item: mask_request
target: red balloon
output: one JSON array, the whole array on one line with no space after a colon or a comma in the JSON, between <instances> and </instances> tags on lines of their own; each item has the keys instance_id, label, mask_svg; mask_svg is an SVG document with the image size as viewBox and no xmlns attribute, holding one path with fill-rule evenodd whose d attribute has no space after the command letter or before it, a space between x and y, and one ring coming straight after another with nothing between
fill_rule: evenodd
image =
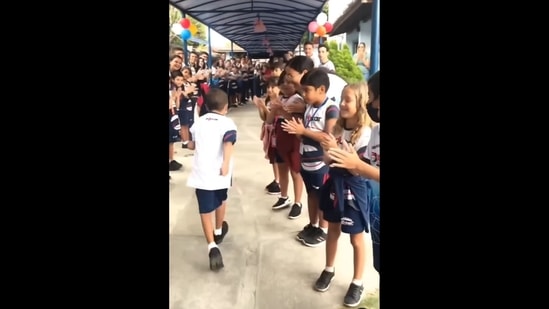
<instances>
[{"instance_id":1,"label":"red balloon","mask_svg":"<svg viewBox=\"0 0 549 309\"><path fill-rule=\"evenodd\" d=\"M326 33L330 33L333 29L333 25L331 23L327 22L324 24L325 30L326 28Z\"/></svg>"},{"instance_id":2,"label":"red balloon","mask_svg":"<svg viewBox=\"0 0 549 309\"><path fill-rule=\"evenodd\" d=\"M180 23L181 23L181 24L184 29L188 29L190 27L191 23L190 19L186 18L183 18Z\"/></svg>"}]
</instances>

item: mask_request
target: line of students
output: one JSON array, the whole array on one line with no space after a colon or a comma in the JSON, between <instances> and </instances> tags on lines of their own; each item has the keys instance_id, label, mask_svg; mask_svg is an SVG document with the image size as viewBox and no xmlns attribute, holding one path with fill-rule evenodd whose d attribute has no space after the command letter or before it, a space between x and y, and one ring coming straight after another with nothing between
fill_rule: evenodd
<instances>
[{"instance_id":1,"label":"line of students","mask_svg":"<svg viewBox=\"0 0 549 309\"><path fill-rule=\"evenodd\" d=\"M349 85L344 88L339 105L325 94L331 85L326 70L313 68L313 61L303 55L290 60L285 70L285 76L276 83L280 88L282 96L277 98L272 91L268 108L260 98L254 98L266 122L274 124L275 140L269 139L269 145L274 145L286 176L291 175L294 182L295 203L286 202L290 199L283 193L273 210L291 207L289 218L297 218L301 213L299 184L306 187L310 223L295 238L309 246L317 246L326 240L326 265L313 287L321 292L328 290L335 274L334 264L338 240L341 232L350 234L354 255L354 272L353 279L344 298L344 305L357 306L362 299L363 289L362 278L365 264L366 250L363 237L365 231L370 233L373 240L374 268L380 273L379 262L379 123L376 127L372 120L379 122L379 72L373 75L369 82ZM224 219L228 189L231 185L233 145L236 141L237 129L233 121L225 116L228 106L227 96L222 90L211 91L205 98L205 104L211 109L209 113L199 118L191 130L193 140L189 142L189 149L195 149L193 168L187 184L196 189L203 230L207 241L211 270L217 270L225 266L218 245L228 232L228 224ZM287 193L288 181L280 187ZM212 217L215 212L215 226L212 225ZM269 86L274 89L274 82Z\"/></svg>"},{"instance_id":2,"label":"line of students","mask_svg":"<svg viewBox=\"0 0 549 309\"><path fill-rule=\"evenodd\" d=\"M305 57L297 57L291 60L277 82L270 80L268 86L269 99L268 106L258 99L254 100L267 127L275 126L267 130L266 154L271 163L277 162L281 196L272 208L276 210L291 207L287 217L295 220L301 213L301 197L303 184L307 194L309 222L295 237L306 246L315 247L326 241L326 266L315 284L316 291L327 291L335 274L334 265L337 242L341 231L350 234L355 256L355 269L354 276L344 300L344 305L353 306L361 301L363 292L362 277L365 262L364 231L370 232L373 241L374 267L379 273L379 176L361 165L355 168L347 169L339 165L356 158L372 164L367 166L376 170L379 166L379 126L372 120L379 120L379 72L369 80L370 88L366 82L346 86L341 95L341 113L336 103L326 95L331 84L325 70L313 68L314 63ZM292 202L287 195L289 179L288 172L293 180L295 198ZM282 94L278 98L277 90ZM343 148L342 152L336 151Z\"/></svg>"}]
</instances>

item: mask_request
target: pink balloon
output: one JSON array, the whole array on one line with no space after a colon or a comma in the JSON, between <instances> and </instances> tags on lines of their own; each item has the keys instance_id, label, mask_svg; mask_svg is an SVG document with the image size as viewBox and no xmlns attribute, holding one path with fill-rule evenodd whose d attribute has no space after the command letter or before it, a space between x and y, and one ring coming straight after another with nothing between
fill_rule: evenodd
<instances>
[{"instance_id":1,"label":"pink balloon","mask_svg":"<svg viewBox=\"0 0 549 309\"><path fill-rule=\"evenodd\" d=\"M311 21L308 26L309 33L310 32L315 33L317 31L318 27L318 25L316 21Z\"/></svg>"}]
</instances>

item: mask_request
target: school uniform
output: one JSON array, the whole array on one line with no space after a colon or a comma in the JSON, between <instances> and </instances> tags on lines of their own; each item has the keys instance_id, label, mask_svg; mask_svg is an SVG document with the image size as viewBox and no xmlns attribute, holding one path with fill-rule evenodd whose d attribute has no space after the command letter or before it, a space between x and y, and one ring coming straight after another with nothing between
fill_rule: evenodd
<instances>
[{"instance_id":1,"label":"school uniform","mask_svg":"<svg viewBox=\"0 0 549 309\"><path fill-rule=\"evenodd\" d=\"M300 145L301 165L301 173L305 186L307 194L318 194L319 189L327 179L329 167L324 162L324 152L321 143L306 136L302 136ZM339 118L339 109L336 102L328 98L319 106L307 105L304 115L303 123L305 128L314 131L324 131L327 120Z\"/></svg>"},{"instance_id":2,"label":"school uniform","mask_svg":"<svg viewBox=\"0 0 549 309\"><path fill-rule=\"evenodd\" d=\"M341 231L350 234L357 234L365 231L369 232L369 223L368 180L361 176L354 176L348 170L341 168L330 168L328 180L321 189L320 208L323 211L324 219L333 223L341 223ZM353 146L359 156L363 156L367 149L371 134L371 129L368 127L362 127L360 136ZM350 144L353 130L344 130L342 135L338 140L338 144L341 145L343 139Z\"/></svg>"},{"instance_id":3,"label":"school uniform","mask_svg":"<svg viewBox=\"0 0 549 309\"><path fill-rule=\"evenodd\" d=\"M368 182L369 217L368 217L371 233L373 248L373 253L374 267L380 274L380 203L379 205L380 197L379 182L369 179ZM380 123L373 128L370 140L366 151L363 157L374 167L380 168Z\"/></svg>"},{"instance_id":4,"label":"school uniform","mask_svg":"<svg viewBox=\"0 0 549 309\"><path fill-rule=\"evenodd\" d=\"M301 160L300 147L301 141L295 134L291 134L283 130L282 125L285 119L282 117L278 117L275 123L275 132L277 140L277 145L276 150L279 156L283 162L287 164L290 169L295 172L301 172ZM296 101L303 101L302 97L298 93L286 98L282 97L281 100L282 105L285 106L292 104ZM298 116L301 118L303 116Z\"/></svg>"},{"instance_id":5,"label":"school uniform","mask_svg":"<svg viewBox=\"0 0 549 309\"><path fill-rule=\"evenodd\" d=\"M232 184L232 176L234 165L233 158L231 158L228 174L223 177L220 173L223 162L223 143L228 142L236 143L237 134L237 127L233 120L223 115L211 112L199 118L190 130L195 146L192 169L187 181L187 186L195 188L200 213L210 213L219 207L223 201L227 200L227 193Z\"/></svg>"},{"instance_id":6,"label":"school uniform","mask_svg":"<svg viewBox=\"0 0 549 309\"><path fill-rule=\"evenodd\" d=\"M183 86L186 88L192 85L196 86L195 87L195 91L191 94L186 97L181 94L180 103L180 107L178 113L180 119L181 125L187 126L191 127L194 122L194 117L195 109L198 98L198 86L194 83L185 82Z\"/></svg>"}]
</instances>

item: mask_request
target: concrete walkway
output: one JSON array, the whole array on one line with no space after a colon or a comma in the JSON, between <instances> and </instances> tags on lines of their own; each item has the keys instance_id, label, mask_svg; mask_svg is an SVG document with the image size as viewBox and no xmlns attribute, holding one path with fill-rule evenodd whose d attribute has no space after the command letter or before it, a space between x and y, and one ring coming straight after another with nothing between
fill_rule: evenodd
<instances>
[{"instance_id":1,"label":"concrete walkway","mask_svg":"<svg viewBox=\"0 0 549 309\"><path fill-rule=\"evenodd\" d=\"M170 183L170 309L335 309L343 308L343 298L353 277L353 252L348 235L341 234L335 268L336 275L329 290L323 293L315 292L312 287L324 267L325 245L314 248L305 247L294 237L308 222L305 193L303 212L300 218L291 221L287 217L288 209L273 211L271 207L278 197L265 194L264 187L273 179L271 166L265 160L259 135L261 123L254 105L250 104L230 111L229 115L238 126L238 137L235 146L235 171L233 177L233 186L230 190L226 218L230 226L229 232L220 247L226 267L218 272L210 272L206 244L201 227L196 199L193 189L186 187L186 180L190 172L192 161L191 151L182 148L180 143L176 144L175 159L184 165L183 171L170 172L172 179ZM366 269L364 275L365 297L379 288L379 277L372 265L371 244L369 235L365 235L368 252Z\"/></svg>"}]
</instances>

